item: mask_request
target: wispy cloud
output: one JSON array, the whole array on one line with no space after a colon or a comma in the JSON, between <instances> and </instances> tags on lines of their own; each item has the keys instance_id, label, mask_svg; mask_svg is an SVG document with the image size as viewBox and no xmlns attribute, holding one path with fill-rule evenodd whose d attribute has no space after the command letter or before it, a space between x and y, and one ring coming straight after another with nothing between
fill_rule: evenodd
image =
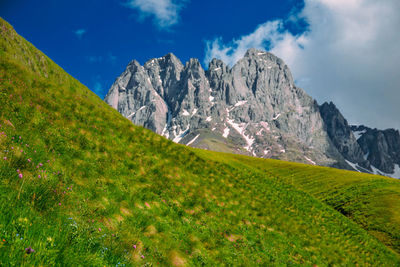
<instances>
[{"instance_id":1,"label":"wispy cloud","mask_svg":"<svg viewBox=\"0 0 400 267\"><path fill-rule=\"evenodd\" d=\"M108 55L108 60L112 63L110 64L115 64L117 60L117 57L115 56L110 52Z\"/></svg>"},{"instance_id":2,"label":"wispy cloud","mask_svg":"<svg viewBox=\"0 0 400 267\"><path fill-rule=\"evenodd\" d=\"M187 4L188 0L130 0L126 3L128 7L138 10L140 16L139 19L143 19L149 16L153 16L153 21L156 26L161 29L167 29L174 25L178 23L180 18L180 12L185 5Z\"/></svg>"},{"instance_id":3,"label":"wispy cloud","mask_svg":"<svg viewBox=\"0 0 400 267\"><path fill-rule=\"evenodd\" d=\"M75 34L80 40L82 37L86 32L86 30L84 29L79 29L75 31L74 32Z\"/></svg>"},{"instance_id":4,"label":"wispy cloud","mask_svg":"<svg viewBox=\"0 0 400 267\"><path fill-rule=\"evenodd\" d=\"M94 85L94 91L97 95L101 95L103 92L102 93L103 89L102 84L99 82L95 82Z\"/></svg>"},{"instance_id":5,"label":"wispy cloud","mask_svg":"<svg viewBox=\"0 0 400 267\"><path fill-rule=\"evenodd\" d=\"M103 57L101 56L88 56L87 59L90 63L99 63L103 61Z\"/></svg>"},{"instance_id":6,"label":"wispy cloud","mask_svg":"<svg viewBox=\"0 0 400 267\"><path fill-rule=\"evenodd\" d=\"M363 123L382 128L391 127L400 128L400 122L398 118L400 107L397 102L400 98L400 76L397 71L400 58L400 50L397 46L400 42L400 33L396 25L400 25L400 0L384 0L380 1L366 0L305 0L304 8L291 16L286 20L269 21L258 26L255 31L231 41L225 43L220 37L206 43L205 63L214 57L219 58L232 65L243 56L247 49L253 47L270 51L284 59L292 70L298 84L319 101L333 100L342 110L351 123ZM293 34L284 27L288 23L295 23L297 19L305 21L309 24L307 30L299 34Z\"/></svg>"}]
</instances>

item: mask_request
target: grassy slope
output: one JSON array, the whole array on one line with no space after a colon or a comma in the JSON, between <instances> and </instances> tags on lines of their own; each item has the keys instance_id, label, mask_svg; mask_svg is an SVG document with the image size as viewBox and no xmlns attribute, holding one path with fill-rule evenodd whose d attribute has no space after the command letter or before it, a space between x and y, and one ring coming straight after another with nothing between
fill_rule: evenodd
<instances>
[{"instance_id":1,"label":"grassy slope","mask_svg":"<svg viewBox=\"0 0 400 267\"><path fill-rule=\"evenodd\" d=\"M48 265L56 263L60 265L152 265L250 265L317 264L321 266L331 264L350 264L395 266L400 264L398 256L350 220L327 205L290 185L251 167L243 168L236 164L210 159L214 154L198 154L187 148L173 143L143 128L134 126L15 33L7 23L0 19L0 211L0 265ZM36 251L29 255L23 250L30 246Z\"/></svg>"},{"instance_id":2,"label":"grassy slope","mask_svg":"<svg viewBox=\"0 0 400 267\"><path fill-rule=\"evenodd\" d=\"M269 160L230 154L221 154L205 153L199 150L195 150L196 154L205 158L211 158L220 162L224 162L234 166L239 166L254 169L255 168L270 176L276 177L277 180L293 186L300 190L308 193L324 202L334 208L360 225L390 248L400 253L400 183L398 180L386 177L322 167L301 164L275 160Z\"/></svg>"}]
</instances>

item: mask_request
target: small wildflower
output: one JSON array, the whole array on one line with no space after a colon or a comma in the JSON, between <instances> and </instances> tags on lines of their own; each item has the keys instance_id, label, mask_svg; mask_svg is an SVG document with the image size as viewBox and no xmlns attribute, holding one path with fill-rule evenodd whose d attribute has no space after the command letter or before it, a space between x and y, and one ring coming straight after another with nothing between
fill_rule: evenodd
<instances>
[{"instance_id":1,"label":"small wildflower","mask_svg":"<svg viewBox=\"0 0 400 267\"><path fill-rule=\"evenodd\" d=\"M38 175L38 178L41 178L41 175Z\"/></svg>"},{"instance_id":2,"label":"small wildflower","mask_svg":"<svg viewBox=\"0 0 400 267\"><path fill-rule=\"evenodd\" d=\"M19 173L19 177L20 179L23 178L23 174L21 173Z\"/></svg>"},{"instance_id":3,"label":"small wildflower","mask_svg":"<svg viewBox=\"0 0 400 267\"><path fill-rule=\"evenodd\" d=\"M150 208L151 207L149 203L145 202L146 207Z\"/></svg>"},{"instance_id":4,"label":"small wildflower","mask_svg":"<svg viewBox=\"0 0 400 267\"><path fill-rule=\"evenodd\" d=\"M11 147L12 151L14 148L15 147Z\"/></svg>"},{"instance_id":5,"label":"small wildflower","mask_svg":"<svg viewBox=\"0 0 400 267\"><path fill-rule=\"evenodd\" d=\"M3 157L3 160L7 160L7 157Z\"/></svg>"},{"instance_id":6,"label":"small wildflower","mask_svg":"<svg viewBox=\"0 0 400 267\"><path fill-rule=\"evenodd\" d=\"M31 159L26 160L30 163L31 161Z\"/></svg>"},{"instance_id":7,"label":"small wildflower","mask_svg":"<svg viewBox=\"0 0 400 267\"><path fill-rule=\"evenodd\" d=\"M138 247L134 244L133 247L135 249Z\"/></svg>"},{"instance_id":8,"label":"small wildflower","mask_svg":"<svg viewBox=\"0 0 400 267\"><path fill-rule=\"evenodd\" d=\"M34 250L29 246L29 247L25 249L26 253L26 254L30 254L36 251Z\"/></svg>"},{"instance_id":9,"label":"small wildflower","mask_svg":"<svg viewBox=\"0 0 400 267\"><path fill-rule=\"evenodd\" d=\"M39 166L42 167L44 165L41 163L39 163Z\"/></svg>"},{"instance_id":10,"label":"small wildflower","mask_svg":"<svg viewBox=\"0 0 400 267\"><path fill-rule=\"evenodd\" d=\"M58 203L59 206L61 206L61 203Z\"/></svg>"},{"instance_id":11,"label":"small wildflower","mask_svg":"<svg viewBox=\"0 0 400 267\"><path fill-rule=\"evenodd\" d=\"M141 258L144 259L146 257L143 255L141 255Z\"/></svg>"},{"instance_id":12,"label":"small wildflower","mask_svg":"<svg viewBox=\"0 0 400 267\"><path fill-rule=\"evenodd\" d=\"M98 228L99 233L101 230L101 228Z\"/></svg>"}]
</instances>

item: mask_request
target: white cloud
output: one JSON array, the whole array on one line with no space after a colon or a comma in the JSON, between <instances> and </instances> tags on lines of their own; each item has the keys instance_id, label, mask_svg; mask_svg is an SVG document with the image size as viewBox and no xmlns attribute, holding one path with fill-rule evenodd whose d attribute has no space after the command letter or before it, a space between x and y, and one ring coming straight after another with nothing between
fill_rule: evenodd
<instances>
[{"instance_id":1,"label":"white cloud","mask_svg":"<svg viewBox=\"0 0 400 267\"><path fill-rule=\"evenodd\" d=\"M270 21L258 26L254 32L225 44L218 38L207 43L205 62L214 57L220 58L231 65L244 55L245 51L252 47L266 49L284 59L291 69L299 85L320 102L331 100L337 104L350 123L358 124L363 123L374 127L385 128L391 127L400 128L400 120L398 116L400 112L400 76L398 71L400 34L398 27L400 23L400 0L305 0L305 6L293 19L304 19L310 24L307 31L296 36L285 30L283 20Z\"/></svg>"},{"instance_id":2,"label":"white cloud","mask_svg":"<svg viewBox=\"0 0 400 267\"><path fill-rule=\"evenodd\" d=\"M130 7L138 10L142 18L149 16L154 16L154 23L160 28L167 28L179 22L179 14L181 10L187 2L187 0L131 0L126 4Z\"/></svg>"},{"instance_id":3,"label":"white cloud","mask_svg":"<svg viewBox=\"0 0 400 267\"><path fill-rule=\"evenodd\" d=\"M79 29L74 32L79 39L83 38L82 37L86 32L86 30L84 29Z\"/></svg>"}]
</instances>

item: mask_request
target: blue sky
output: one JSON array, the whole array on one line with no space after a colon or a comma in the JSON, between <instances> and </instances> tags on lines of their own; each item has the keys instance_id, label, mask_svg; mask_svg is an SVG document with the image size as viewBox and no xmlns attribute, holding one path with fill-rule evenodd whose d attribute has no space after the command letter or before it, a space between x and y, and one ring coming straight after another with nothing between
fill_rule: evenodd
<instances>
[{"instance_id":1,"label":"blue sky","mask_svg":"<svg viewBox=\"0 0 400 267\"><path fill-rule=\"evenodd\" d=\"M151 58L159 57L172 52L184 62L193 57L204 59L206 41L221 36L229 40L253 30L255 26L267 20L285 17L292 10L294 1L273 1L257 0L248 5L242 5L243 1L201 1L181 2L182 6L176 17L176 23L171 25L161 25L154 15L144 16L140 9L129 7L128 1L68 0L43 0L39 1L17 0L0 2L1 16L11 23L18 33L31 42L67 71L103 98L115 79L132 59L137 59L141 64Z\"/></svg>"},{"instance_id":2,"label":"blue sky","mask_svg":"<svg viewBox=\"0 0 400 267\"><path fill-rule=\"evenodd\" d=\"M1 0L0 5L0 16L12 24L16 31L41 50L69 73L103 98L114 81L133 58L143 63L149 59L172 52L184 62L193 57L199 58L205 67L211 58L217 57L232 65L251 47L269 50L286 61L293 73L297 84L320 102L331 100L338 106L351 123L381 128L400 127L400 104L400 76L398 72L400 33L398 29L400 22L400 0L282 0L278 1L262 0L121 0L111 1L87 0L83 1L71 0Z\"/></svg>"}]
</instances>

